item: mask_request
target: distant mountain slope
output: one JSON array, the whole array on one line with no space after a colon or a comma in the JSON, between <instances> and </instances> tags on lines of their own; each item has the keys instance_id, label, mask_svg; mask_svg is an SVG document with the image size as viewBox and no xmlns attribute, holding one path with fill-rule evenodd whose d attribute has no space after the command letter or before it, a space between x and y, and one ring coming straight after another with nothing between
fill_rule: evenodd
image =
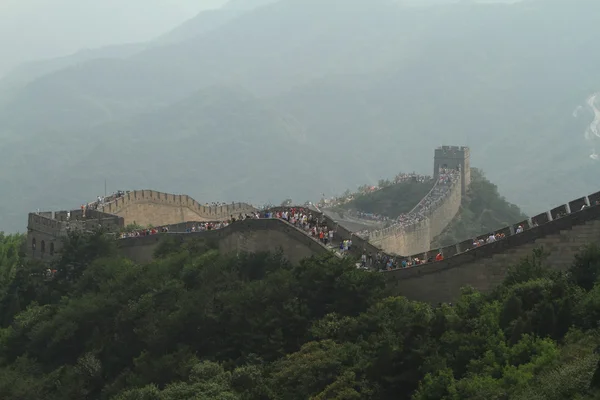
<instances>
[{"instance_id":1,"label":"distant mountain slope","mask_svg":"<svg viewBox=\"0 0 600 400\"><path fill-rule=\"evenodd\" d=\"M223 7L223 9L228 10L248 10L275 3L282 0L229 0Z\"/></svg>"},{"instance_id":2,"label":"distant mountain slope","mask_svg":"<svg viewBox=\"0 0 600 400\"><path fill-rule=\"evenodd\" d=\"M148 45L141 43L110 46L94 49L83 50L68 56L36 61L23 64L10 72L0 79L0 108L13 101L16 96L23 90L27 91L26 86L31 82L46 75L52 74L58 71L81 65L87 61L99 59L125 58L143 50Z\"/></svg>"},{"instance_id":3,"label":"distant mountain slope","mask_svg":"<svg viewBox=\"0 0 600 400\"><path fill-rule=\"evenodd\" d=\"M111 170L113 164L130 171L123 159L140 166L148 158L138 148L151 153L151 169L165 138L157 134L141 140L134 135L157 126L175 138L181 124L168 116L175 111L170 106L216 84L238 85L250 91L248 112L258 112L257 121L266 119L259 109L267 104L274 114L290 116L291 128L284 123L268 124L270 133L302 131L311 150L297 144L300 154L285 157L293 192L309 199L313 189L335 192L403 170L431 173L431 149L441 144L464 144L472 148L472 164L485 170L504 195L531 213L597 189L598 164L591 160L582 135L592 115L573 118L572 111L600 86L600 53L595 51L599 29L600 2L590 0L570 1L531 1L512 5L500 4L482 5L466 3L431 7L403 7L386 0L284 0L246 13L202 35L183 42L150 48L126 59L95 60L39 78L12 96L9 104L0 111L1 167L24 185L17 193L32 187L37 194L40 187L59 192L70 188L65 176L75 181L88 179L83 156L96 163L93 169ZM230 188L217 193L241 195L262 174L280 168L283 158L273 160L253 150L230 160L222 156L221 147L227 147L219 132L238 138L245 119L233 130L226 106L219 112L201 117L212 122L197 138L216 140L220 147L194 159L195 165L225 170L227 179L213 179L211 186ZM151 174L130 175L154 186L170 185L184 166L170 161ZM245 184L231 184L234 166L252 161ZM177 151L192 151L185 143L203 146L192 138L182 139ZM0 195L0 204L20 206L21 202L8 202L4 189ZM37 171L13 166L36 162ZM273 183L263 190L288 191ZM70 170L48 168L62 163L70 166ZM25 162L14 158L18 154L28 155ZM231 153L239 151L231 138ZM98 146L101 157L89 152ZM153 119L157 115L171 123Z\"/></svg>"},{"instance_id":4,"label":"distant mountain slope","mask_svg":"<svg viewBox=\"0 0 600 400\"><path fill-rule=\"evenodd\" d=\"M297 116L324 145L344 149L339 158L360 159L366 173L377 176L385 175L385 171L401 169L429 170L431 158L421 156L440 143L457 143L469 145L472 150L472 163L483 168L506 196L532 213L597 189L598 165L589 159L583 133L592 116L574 120L572 113L600 83L600 53L589 51L600 29L593 21L600 12L600 2L576 2L531 2L521 5L457 6L436 8L437 14L429 11L431 23L441 35L423 27L418 56L408 57L394 73L345 80L341 83L322 81L298 87L275 99L273 103ZM579 21L577 30L568 21Z\"/></svg>"},{"instance_id":5,"label":"distant mountain slope","mask_svg":"<svg viewBox=\"0 0 600 400\"><path fill-rule=\"evenodd\" d=\"M326 150L307 138L302 126L291 117L273 111L249 93L236 88L214 87L197 93L181 102L155 111L151 114L138 116L76 132L57 132L42 139L33 147L28 140L17 140L4 144L0 150L0 184L3 201L0 210L0 226L7 231L23 229L26 222L26 212L40 208L56 208L73 207L104 193L104 179L108 182L109 190L141 188L151 188L172 193L186 193L201 201L244 201L256 203L277 202L289 197L299 202L308 200L327 188L338 178L343 185L343 173L333 173L330 178L313 174L315 161L326 160ZM11 167L20 172L15 175Z\"/></svg>"},{"instance_id":6,"label":"distant mountain slope","mask_svg":"<svg viewBox=\"0 0 600 400\"><path fill-rule=\"evenodd\" d=\"M94 59L105 58L126 58L144 49L147 44L137 43L128 44L109 46L93 49L88 49L79 51L71 55L62 57L25 63L2 78L16 83L27 83L41 76L78 64Z\"/></svg>"},{"instance_id":7,"label":"distant mountain slope","mask_svg":"<svg viewBox=\"0 0 600 400\"><path fill-rule=\"evenodd\" d=\"M22 97L27 98L27 92L46 91L45 104L32 109L26 102L16 102L14 112L17 116L27 112L29 120L37 118L35 114L40 108L51 108L65 97L101 99L103 105L118 102L123 95L140 106L147 106L159 99L164 102L178 101L205 86L225 82L243 85L257 93L277 92L331 73L359 71L373 71L371 64L376 63L385 68L390 58L387 54L379 61L381 52L371 44L377 42L386 34L368 29L376 23L387 30L394 29L399 22L408 39L410 16L399 20L393 18L400 12L396 7L377 0L368 3L363 0L353 0L343 3L338 0L326 2L287 0L250 11L231 22L200 36L182 43L150 48L131 58L122 66L100 60L88 63L75 71L71 68L42 78L25 88ZM104 93L111 91L113 98L105 99ZM72 109L73 117L77 118L78 110ZM129 73L138 69L143 70L141 74ZM329 52L329 58L321 57Z\"/></svg>"},{"instance_id":8,"label":"distant mountain slope","mask_svg":"<svg viewBox=\"0 0 600 400\"><path fill-rule=\"evenodd\" d=\"M176 43L193 38L206 33L221 26L242 14L244 10L215 9L201 12L195 17L188 20L174 29L160 36L152 42L155 44L163 45Z\"/></svg>"},{"instance_id":9,"label":"distant mountain slope","mask_svg":"<svg viewBox=\"0 0 600 400\"><path fill-rule=\"evenodd\" d=\"M103 59L121 59L129 57L147 48L177 43L197 37L227 23L245 11L240 9L225 10L218 9L214 10L206 10L172 30L160 36L154 40L143 43L123 44L83 50L67 56L36 61L23 64L0 79L0 103L2 98L2 92L10 91L12 93L38 78L65 69L69 72L71 68L92 60Z\"/></svg>"}]
</instances>

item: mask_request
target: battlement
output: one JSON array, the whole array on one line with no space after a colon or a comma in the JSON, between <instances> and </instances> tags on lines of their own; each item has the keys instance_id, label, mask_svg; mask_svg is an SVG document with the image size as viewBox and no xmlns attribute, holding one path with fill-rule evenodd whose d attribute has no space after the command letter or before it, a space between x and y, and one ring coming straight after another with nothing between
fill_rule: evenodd
<instances>
[{"instance_id":1,"label":"battlement","mask_svg":"<svg viewBox=\"0 0 600 400\"><path fill-rule=\"evenodd\" d=\"M34 258L48 259L60 250L63 238L70 232L78 231L82 232L95 230L100 228L110 232L117 232L126 225L134 223L144 226L152 225L157 226L170 225L196 221L200 222L205 221L225 220L233 216L237 217L256 210L253 206L243 203L233 203L225 205L202 205L188 195L181 195L171 194L149 190L138 190L124 193L118 196L110 196L105 199L107 203L98 204L91 202L85 210L79 209L30 213L28 217L28 245Z\"/></svg>"},{"instance_id":2,"label":"battlement","mask_svg":"<svg viewBox=\"0 0 600 400\"><path fill-rule=\"evenodd\" d=\"M86 216L81 209L70 211L55 211L35 213L28 214L27 238L27 242L33 258L46 259L50 259L59 251L62 246L62 238L66 236L69 232L80 232L93 231L97 229L103 229L111 232L115 232L121 229L124 225L123 218L117 216L94 210L88 210Z\"/></svg>"},{"instance_id":3,"label":"battlement","mask_svg":"<svg viewBox=\"0 0 600 400\"><path fill-rule=\"evenodd\" d=\"M450 182L442 183L438 180L428 194L407 214L408 218L412 218L415 222L408 224L397 224L381 230L369 233L369 242L389 253L400 255L407 255L426 252L430 250L430 245L434 238L442 232L445 227L449 224L458 212L462 200L461 191L461 174L454 173Z\"/></svg>"},{"instance_id":4,"label":"battlement","mask_svg":"<svg viewBox=\"0 0 600 400\"><path fill-rule=\"evenodd\" d=\"M572 265L574 257L583 247L600 239L600 192L596 192L539 214L513 225L480 236L475 239L486 239L493 233L503 233L506 238L479 246L474 244L474 240L467 240L438 250L444 255L444 260L404 269L384 272L391 284L402 294L414 300L426 301L431 303L453 301L460 295L460 289L468 285L485 292L491 290L503 281L510 266L516 264L523 258L532 254L534 249L542 249L548 256L546 263L549 267L564 271ZM517 230L518 226L523 228L522 233Z\"/></svg>"},{"instance_id":5,"label":"battlement","mask_svg":"<svg viewBox=\"0 0 600 400\"><path fill-rule=\"evenodd\" d=\"M223 229L201 232L190 232L189 228L198 222L219 221L256 211L253 206L243 203L211 206L202 205L186 195L176 195L148 190L130 192L113 199L95 210L51 211L30 213L28 217L28 244L31 256L40 259L50 259L60 248L60 239L70 231L88 231L101 227L110 231L118 231L129 221L145 216L155 226L169 225L171 233L123 239L120 243L125 255L137 260L149 261L160 238L175 235L183 241L193 237L216 242L221 250L226 252L283 250L293 263L312 255L326 254L331 251L304 232L281 220L271 219L238 221ZM513 225L435 251L443 254L445 260L384 272L391 286L410 299L430 302L453 301L460 293L460 288L468 284L483 291L490 290L502 281L509 267L541 246L551 255L547 265L562 271L570 266L577 251L587 244L597 242L600 237L600 191L546 211ZM391 227L375 233L370 241L359 237L319 211L315 211L330 230L334 230L336 240L352 239L353 243L352 255L359 257L363 252L387 254L397 260L430 259L429 244L432 238L441 232L458 211L462 197L462 184L468 164L469 148L455 146L444 146L436 149L437 183L412 211L426 216L412 225ZM440 182L439 167L460 171L445 177L447 188L441 197L433 195ZM497 233L503 233L505 238L482 245L474 243ZM449 160L455 160L454 168Z\"/></svg>"},{"instance_id":6,"label":"battlement","mask_svg":"<svg viewBox=\"0 0 600 400\"><path fill-rule=\"evenodd\" d=\"M465 146L442 146L435 149L434 158L434 178L437 179L439 175L440 168L456 169L461 171L461 185L462 195L465 195L471 182L470 169L470 149Z\"/></svg>"},{"instance_id":7,"label":"battlement","mask_svg":"<svg viewBox=\"0 0 600 400\"><path fill-rule=\"evenodd\" d=\"M468 154L470 150L469 151L469 147L465 146L452 146L444 145L436 148L436 153L440 152L445 153L453 153L464 152Z\"/></svg>"},{"instance_id":8,"label":"battlement","mask_svg":"<svg viewBox=\"0 0 600 400\"><path fill-rule=\"evenodd\" d=\"M257 208L245 203L235 203L213 206L205 204L201 204L188 195L179 195L149 190L137 190L126 193L120 197L114 199L101 207L103 212L124 217L126 225L133 223L144 225L165 225L190 221L207 221L228 219L232 216L253 212Z\"/></svg>"}]
</instances>

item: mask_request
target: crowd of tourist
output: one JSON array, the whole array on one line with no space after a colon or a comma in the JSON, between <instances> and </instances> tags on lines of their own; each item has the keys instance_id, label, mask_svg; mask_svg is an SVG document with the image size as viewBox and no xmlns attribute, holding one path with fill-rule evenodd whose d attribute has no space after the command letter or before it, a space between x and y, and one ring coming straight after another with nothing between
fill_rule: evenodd
<instances>
[{"instance_id":1,"label":"crowd of tourist","mask_svg":"<svg viewBox=\"0 0 600 400\"><path fill-rule=\"evenodd\" d=\"M438 179L431 191L408 213L401 214L395 219L390 227L397 228L407 228L416 224L428 218L429 214L443 202L450 191L453 185L458 179L460 175L460 171L451 169L441 168L439 172ZM356 233L361 237L368 240L372 235L376 235L378 231L362 231Z\"/></svg>"},{"instance_id":2,"label":"crowd of tourist","mask_svg":"<svg viewBox=\"0 0 600 400\"><path fill-rule=\"evenodd\" d=\"M360 261L361 268L374 271L388 271L396 269L412 267L430 262L439 261L443 261L443 256L441 252L437 253L437 254L426 259L422 259L417 257L405 258L407 257L397 257L380 252L374 253L364 251L361 256Z\"/></svg>"},{"instance_id":3,"label":"crowd of tourist","mask_svg":"<svg viewBox=\"0 0 600 400\"><path fill-rule=\"evenodd\" d=\"M415 181L420 183L424 183L433 179L431 176L425 175L421 175L414 173L400 173L395 176L394 181L395 184L407 182L411 181Z\"/></svg>"},{"instance_id":4,"label":"crowd of tourist","mask_svg":"<svg viewBox=\"0 0 600 400\"><path fill-rule=\"evenodd\" d=\"M80 206L82 211L84 217L89 210L101 210L107 205L115 201L119 198L123 197L128 192L119 190L107 196L98 196L96 201Z\"/></svg>"},{"instance_id":5,"label":"crowd of tourist","mask_svg":"<svg viewBox=\"0 0 600 400\"><path fill-rule=\"evenodd\" d=\"M326 245L332 241L334 232L328 229L321 215L314 214L309 209L302 207L292 207L276 210L265 210L258 212L242 214L237 217L232 216L227 220L223 221L203 222L199 222L188 224L185 228L184 233L190 233L208 231L224 228L237 221L241 221L249 219L274 218L282 219L300 229L310 236L322 242ZM173 225L131 230L120 233L120 238L125 238L147 236L162 233L170 233L177 224Z\"/></svg>"},{"instance_id":6,"label":"crowd of tourist","mask_svg":"<svg viewBox=\"0 0 600 400\"><path fill-rule=\"evenodd\" d=\"M351 239L342 240L337 243L333 240L338 234L328 225L321 211L313 212L310 208L306 207L281 207L261 210L253 213L241 214L236 217L232 215L229 219L222 221L201 222L186 224L183 232L190 233L222 229L239 220L270 218L276 218L281 219L301 230L314 239L333 249L339 250L339 254L347 255L354 249ZM460 175L460 170L440 169L437 182L428 195L421 200L409 213L401 215L394 220L375 214L357 212L353 214L359 218L381 221L393 221L394 227L408 227L420 222L428 217L433 209L443 202ZM363 268L375 271L381 271L412 267L432 262L441 261L445 258L440 250L436 255L430 254L427 258L413 257L404 258L379 252L374 254L363 249L362 254L358 248L360 256L358 265ZM145 228L121 233L119 237L124 238L145 236L171 232L172 228L181 229L180 225L175 225ZM502 232L495 232L486 237L474 238L472 244L472 249L504 239L506 235ZM98 209L124 195L125 191L119 191L110 196L104 197L99 196L96 202L86 205L85 210ZM399 174L394 182L400 182L412 179L425 182L429 177L412 174ZM362 231L353 234L367 240L374 232ZM523 233L524 229L523 225L519 225L514 230L515 234ZM226 204L214 202L210 205L217 206ZM596 200L594 205L599 205L600 201ZM534 221L532 226L537 226ZM558 214L555 218L562 216ZM580 208L585 209L585 205Z\"/></svg>"},{"instance_id":7,"label":"crowd of tourist","mask_svg":"<svg viewBox=\"0 0 600 400\"><path fill-rule=\"evenodd\" d=\"M352 217L367 220L379 222L384 222L392 220L388 217L380 214L374 213L369 213L358 211L352 210L348 210L344 212L344 213Z\"/></svg>"},{"instance_id":8,"label":"crowd of tourist","mask_svg":"<svg viewBox=\"0 0 600 400\"><path fill-rule=\"evenodd\" d=\"M506 236L504 233L500 232L496 233L490 233L490 235L486 238L478 238L480 239L475 238L473 241L473 248L479 247L483 245L495 242L505 238ZM523 232L523 228L520 224L514 233L519 233Z\"/></svg>"},{"instance_id":9,"label":"crowd of tourist","mask_svg":"<svg viewBox=\"0 0 600 400\"><path fill-rule=\"evenodd\" d=\"M349 254L353 249L353 244L351 239L342 240L337 243L333 242L336 234L326 223L321 213L314 212L306 207L282 207L280 208L264 209L256 212L240 215L221 221L199 222L186 225L183 232L188 233L210 231L224 228L239 220L269 218L276 218L281 219L301 230L314 239L338 251L342 255ZM425 218L428 211L444 199L456 177L456 171L446 170L441 170L438 181L428 196L421 201L410 213L402 215L395 219L390 219L381 215L358 212L354 214L359 218L381 221L392 221L395 225L400 224L408 226ZM389 270L414 266L440 259L441 254L424 261L418 258L402 259L380 252L372 254L365 251L360 258L359 266L372 270ZM122 232L119 238L126 238L146 236L162 233L169 233L176 229L180 232L181 226L176 224L167 226L151 227ZM109 203L125 195L125 191L119 191L110 196L104 197L99 196L96 202L87 205L86 209L100 209ZM414 174L398 174L394 180L394 184L413 180L420 182L426 182L431 177ZM355 235L368 238L369 232L355 232ZM214 202L206 205L217 206L227 204ZM345 201L352 196L342 199L338 198L337 201Z\"/></svg>"},{"instance_id":10,"label":"crowd of tourist","mask_svg":"<svg viewBox=\"0 0 600 400\"><path fill-rule=\"evenodd\" d=\"M317 205L322 208L329 208L343 205L354 200L357 196L373 193L386 187L384 186L378 186L362 185L357 192L346 195L321 200ZM422 183L432 180L431 176L422 175L414 173L400 173L395 176L392 184L397 184L412 181Z\"/></svg>"}]
</instances>

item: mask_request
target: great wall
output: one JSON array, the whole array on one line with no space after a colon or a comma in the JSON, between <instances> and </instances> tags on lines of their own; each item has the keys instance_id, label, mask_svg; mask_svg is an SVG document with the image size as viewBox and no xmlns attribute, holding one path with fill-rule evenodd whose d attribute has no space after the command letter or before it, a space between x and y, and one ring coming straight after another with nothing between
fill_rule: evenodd
<instances>
[{"instance_id":1,"label":"great wall","mask_svg":"<svg viewBox=\"0 0 600 400\"><path fill-rule=\"evenodd\" d=\"M452 301L458 297L462 287L468 285L483 291L489 291L503 280L508 268L541 247L548 256L546 262L552 268L564 270L570 266L576 253L584 246L600 239L600 192L585 196L498 231L506 235L505 239L475 247L472 239L439 249L430 249L430 243L455 218L470 182L469 148L465 147L443 146L435 150L434 165L434 178L438 182L440 167L459 171L450 188L421 221L408 227L394 226L373 233L367 241L317 209L312 211L335 233L336 241L352 239L355 257L364 251L371 253L383 252L397 258L428 260L432 251L443 253L445 260L383 272L392 288L409 299L434 303ZM88 210L85 216L83 210L30 213L28 218L27 253L29 257L46 261L54 259L60 252L63 239L69 231L90 231L100 227L113 233L134 222L141 225L169 226L169 233L121 239L119 243L123 255L139 262L151 262L156 247L167 237L183 241L193 239L212 243L225 253L268 251L281 251L293 263L310 256L328 254L331 250L301 230L280 219L248 219L237 221L222 229L202 232L189 232L189 227L197 222L222 220L258 211L254 206L242 203L214 206L202 205L187 195L176 195L147 190L127 192L118 198L111 198L102 210ZM516 229L520 225L525 229L518 234ZM487 239L490 233L477 237Z\"/></svg>"}]
</instances>

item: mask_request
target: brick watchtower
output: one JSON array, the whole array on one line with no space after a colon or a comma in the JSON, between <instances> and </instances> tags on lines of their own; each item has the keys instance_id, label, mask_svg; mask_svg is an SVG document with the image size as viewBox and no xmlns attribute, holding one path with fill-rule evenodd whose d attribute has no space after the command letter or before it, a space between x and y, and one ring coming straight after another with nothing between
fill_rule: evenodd
<instances>
[{"instance_id":1,"label":"brick watchtower","mask_svg":"<svg viewBox=\"0 0 600 400\"><path fill-rule=\"evenodd\" d=\"M462 146L441 146L435 150L434 163L434 180L438 178L440 168L461 169L461 177L462 195L464 196L471 182L470 175L470 151L468 147Z\"/></svg>"}]
</instances>

